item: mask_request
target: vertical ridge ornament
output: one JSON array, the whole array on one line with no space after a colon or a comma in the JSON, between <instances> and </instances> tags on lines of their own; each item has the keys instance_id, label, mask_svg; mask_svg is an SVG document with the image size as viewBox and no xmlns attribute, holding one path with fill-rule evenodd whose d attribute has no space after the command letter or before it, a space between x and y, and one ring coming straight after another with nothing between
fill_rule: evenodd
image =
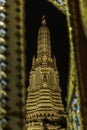
<instances>
[{"instance_id":1,"label":"vertical ridge ornament","mask_svg":"<svg viewBox=\"0 0 87 130\"><path fill-rule=\"evenodd\" d=\"M7 128L8 122L7 118L8 114L7 105L8 101L6 100L8 96L8 92L7 89L8 81L7 83L8 79L8 74L6 70L7 70L7 54L6 56L7 50L7 44L6 37L7 33L6 29L7 29L6 19L7 17L5 13L6 13L6 7L7 3L6 0L0 0L0 130L5 130Z\"/></svg>"},{"instance_id":2,"label":"vertical ridge ornament","mask_svg":"<svg viewBox=\"0 0 87 130\"><path fill-rule=\"evenodd\" d=\"M36 64L36 60L34 55L32 61L32 70L34 70Z\"/></svg>"}]
</instances>

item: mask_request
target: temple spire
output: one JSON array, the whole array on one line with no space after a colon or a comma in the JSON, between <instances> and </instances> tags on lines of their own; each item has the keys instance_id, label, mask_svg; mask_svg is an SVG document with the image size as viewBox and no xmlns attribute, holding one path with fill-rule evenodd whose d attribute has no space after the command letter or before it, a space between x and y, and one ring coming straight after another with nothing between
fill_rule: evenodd
<instances>
[{"instance_id":1,"label":"temple spire","mask_svg":"<svg viewBox=\"0 0 87 130\"><path fill-rule=\"evenodd\" d=\"M46 57L51 57L51 48L50 37L50 33L48 27L46 25L46 20L44 14L42 17L42 24L38 31L38 35L37 44L38 42L37 47L37 57L39 58L43 57L44 54Z\"/></svg>"},{"instance_id":2,"label":"temple spire","mask_svg":"<svg viewBox=\"0 0 87 130\"><path fill-rule=\"evenodd\" d=\"M59 74L56 65L56 60L55 55L52 59L51 54L51 50L50 37L50 33L48 28L46 25L45 15L42 18L42 24L40 28L39 29L38 33L37 50L37 57L33 56L32 64L32 68L30 72L29 80L29 84L26 102L26 130L56 130L60 129L61 130L65 130L66 116L62 102L61 94L61 90L59 80Z\"/></svg>"},{"instance_id":3,"label":"temple spire","mask_svg":"<svg viewBox=\"0 0 87 130\"><path fill-rule=\"evenodd\" d=\"M36 64L41 65L45 65L50 64L51 65L52 64L51 49L50 34L50 32L46 24L46 20L44 14L42 17L42 21L41 22L42 24L39 29L38 32L37 47L37 53Z\"/></svg>"}]
</instances>

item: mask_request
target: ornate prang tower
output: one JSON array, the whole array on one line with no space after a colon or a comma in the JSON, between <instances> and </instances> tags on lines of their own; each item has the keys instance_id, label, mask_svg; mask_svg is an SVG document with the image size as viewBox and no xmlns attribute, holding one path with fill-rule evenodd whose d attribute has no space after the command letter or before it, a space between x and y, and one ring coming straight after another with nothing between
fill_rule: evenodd
<instances>
[{"instance_id":1,"label":"ornate prang tower","mask_svg":"<svg viewBox=\"0 0 87 130\"><path fill-rule=\"evenodd\" d=\"M38 33L38 37L37 54L37 58L33 57L32 66L32 68L30 72L29 83L27 100L26 101L26 130L65 130L66 128L66 115L64 111L64 107L62 103L61 94L61 89L59 83L59 76L56 64L56 62L55 55L52 59L51 53L50 34L48 27L46 25L46 21L44 15L42 18L42 25L39 30Z\"/></svg>"}]
</instances>

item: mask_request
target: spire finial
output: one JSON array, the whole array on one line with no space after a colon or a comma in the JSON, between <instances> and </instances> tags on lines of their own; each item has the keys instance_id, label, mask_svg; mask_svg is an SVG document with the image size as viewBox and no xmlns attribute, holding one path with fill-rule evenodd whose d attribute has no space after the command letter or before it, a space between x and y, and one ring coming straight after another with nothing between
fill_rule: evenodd
<instances>
[{"instance_id":1,"label":"spire finial","mask_svg":"<svg viewBox=\"0 0 87 130\"><path fill-rule=\"evenodd\" d=\"M45 15L43 15L42 18L42 25L46 25Z\"/></svg>"}]
</instances>

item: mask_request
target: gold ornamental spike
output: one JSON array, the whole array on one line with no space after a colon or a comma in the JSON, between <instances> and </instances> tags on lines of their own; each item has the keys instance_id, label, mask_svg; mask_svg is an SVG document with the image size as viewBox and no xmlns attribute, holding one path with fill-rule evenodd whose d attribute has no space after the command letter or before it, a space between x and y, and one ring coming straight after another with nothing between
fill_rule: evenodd
<instances>
[{"instance_id":1,"label":"gold ornamental spike","mask_svg":"<svg viewBox=\"0 0 87 130\"><path fill-rule=\"evenodd\" d=\"M33 54L32 65L32 69L34 69L36 64L35 56Z\"/></svg>"},{"instance_id":2,"label":"gold ornamental spike","mask_svg":"<svg viewBox=\"0 0 87 130\"><path fill-rule=\"evenodd\" d=\"M42 17L42 25L46 25L46 21L45 16L44 14Z\"/></svg>"}]
</instances>

